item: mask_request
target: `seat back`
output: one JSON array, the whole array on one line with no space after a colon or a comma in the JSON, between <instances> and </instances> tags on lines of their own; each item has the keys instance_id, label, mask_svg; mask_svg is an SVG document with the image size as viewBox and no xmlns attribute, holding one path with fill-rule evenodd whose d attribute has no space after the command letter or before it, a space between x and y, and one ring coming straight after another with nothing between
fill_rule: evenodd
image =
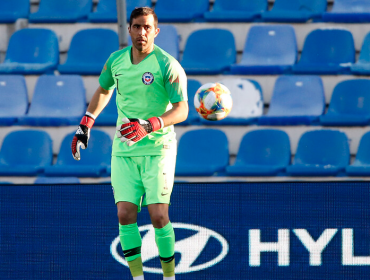
<instances>
[{"instance_id":1,"label":"seat back","mask_svg":"<svg viewBox=\"0 0 370 280\"><path fill-rule=\"evenodd\" d=\"M362 137L360 141L355 161L358 163L363 164L370 164L370 132L366 132Z\"/></svg>"},{"instance_id":2,"label":"seat back","mask_svg":"<svg viewBox=\"0 0 370 280\"><path fill-rule=\"evenodd\" d=\"M56 117L75 116L82 116L86 108L85 88L81 76L75 75L61 75L57 76L47 75L41 75L37 81L28 116L41 116Z\"/></svg>"},{"instance_id":3,"label":"seat back","mask_svg":"<svg viewBox=\"0 0 370 280\"><path fill-rule=\"evenodd\" d=\"M284 131L268 129L264 129L262 130L256 130L249 132L245 134L241 142L237 156L235 164L245 164L268 165L288 165L290 162L291 154L289 137Z\"/></svg>"},{"instance_id":4,"label":"seat back","mask_svg":"<svg viewBox=\"0 0 370 280\"><path fill-rule=\"evenodd\" d=\"M370 2L367 0L350 0L352 1L344 0L335 0L334 3L333 7L332 12L336 12L341 13L339 12L345 13L352 12L365 13L369 13L370 11Z\"/></svg>"},{"instance_id":5,"label":"seat back","mask_svg":"<svg viewBox=\"0 0 370 280\"><path fill-rule=\"evenodd\" d=\"M204 29L195 31L188 37L183 55L182 64L187 65L204 65L208 68L219 66L229 66L236 62L236 50L234 36L229 30L218 29L214 29Z\"/></svg>"},{"instance_id":6,"label":"seat back","mask_svg":"<svg viewBox=\"0 0 370 280\"><path fill-rule=\"evenodd\" d=\"M339 29L317 29L309 33L307 37L306 37L301 56L299 63L308 64L314 63L317 64L327 64L334 63L332 64L353 63L355 60L355 50L353 37L350 31Z\"/></svg>"},{"instance_id":7,"label":"seat back","mask_svg":"<svg viewBox=\"0 0 370 280\"><path fill-rule=\"evenodd\" d=\"M14 32L10 39L4 62L31 63L51 63L57 65L59 61L59 48L58 39L56 35L52 30L37 28L34 29L30 28L26 28Z\"/></svg>"},{"instance_id":8,"label":"seat back","mask_svg":"<svg viewBox=\"0 0 370 280\"><path fill-rule=\"evenodd\" d=\"M256 65L291 65L295 63L297 59L297 46L295 32L293 27L289 25L257 25L251 27L247 36L242 58L241 64Z\"/></svg>"},{"instance_id":9,"label":"seat back","mask_svg":"<svg viewBox=\"0 0 370 280\"><path fill-rule=\"evenodd\" d=\"M227 118L244 118L257 117L263 115L263 99L261 86L255 81L246 79L238 78L228 78L220 81L220 82L227 87L230 91L232 97L233 103L232 109L229 114Z\"/></svg>"},{"instance_id":10,"label":"seat back","mask_svg":"<svg viewBox=\"0 0 370 280\"><path fill-rule=\"evenodd\" d=\"M107 59L111 54L119 49L119 41L117 33L115 31L108 29L98 28L96 29L88 29L82 30L78 32L73 36L68 53L66 64L86 64L97 63L101 64L102 69Z\"/></svg>"},{"instance_id":11,"label":"seat back","mask_svg":"<svg viewBox=\"0 0 370 280\"><path fill-rule=\"evenodd\" d=\"M188 131L182 135L179 142L177 162L187 165L195 164L199 164L199 158L204 159L204 164L210 162L215 165L223 165L226 167L229 161L229 156L228 141L225 133L220 130L210 129L203 129L199 130L194 130Z\"/></svg>"},{"instance_id":12,"label":"seat back","mask_svg":"<svg viewBox=\"0 0 370 280\"><path fill-rule=\"evenodd\" d=\"M126 0L126 3L127 17L129 20L132 11L136 8L139 7L151 7L152 5L152 4L151 0ZM116 0L113 0L114 4L115 7L116 5Z\"/></svg>"},{"instance_id":13,"label":"seat back","mask_svg":"<svg viewBox=\"0 0 370 280\"><path fill-rule=\"evenodd\" d=\"M81 157L79 161L74 160L71 154L71 145L75 132L69 134L63 139L60 150L58 154L56 165L69 165L67 166L76 165L101 165L106 166L110 165L112 146L112 141L107 133L96 129L91 130L90 138L88 144L88 148L84 150L80 149Z\"/></svg>"},{"instance_id":14,"label":"seat back","mask_svg":"<svg viewBox=\"0 0 370 280\"><path fill-rule=\"evenodd\" d=\"M195 108L194 103L194 99L196 91L201 87L201 83L198 80L188 79L187 82L188 101L189 111L189 116L187 117L191 117L196 118L194 117L199 116L198 113Z\"/></svg>"},{"instance_id":15,"label":"seat back","mask_svg":"<svg viewBox=\"0 0 370 280\"><path fill-rule=\"evenodd\" d=\"M164 13L181 11L182 12L187 11L185 12L193 13L197 15L201 15L208 10L209 6L209 0L175 0L177 1L169 0L158 0L156 3L155 8L155 12L157 13L166 12Z\"/></svg>"},{"instance_id":16,"label":"seat back","mask_svg":"<svg viewBox=\"0 0 370 280\"><path fill-rule=\"evenodd\" d=\"M213 7L214 12L215 11L238 11L255 12L259 12L266 11L268 6L268 1L266 0L237 0L233 1L227 0L215 0Z\"/></svg>"},{"instance_id":17,"label":"seat back","mask_svg":"<svg viewBox=\"0 0 370 280\"><path fill-rule=\"evenodd\" d=\"M365 37L363 43L360 53L360 55L358 61L360 63L370 63L370 33L368 33Z\"/></svg>"},{"instance_id":18,"label":"seat back","mask_svg":"<svg viewBox=\"0 0 370 280\"><path fill-rule=\"evenodd\" d=\"M325 109L325 96L322 81L319 76L280 76L276 81L267 116L318 116L323 114Z\"/></svg>"},{"instance_id":19,"label":"seat back","mask_svg":"<svg viewBox=\"0 0 370 280\"><path fill-rule=\"evenodd\" d=\"M295 1L289 0L276 0L272 9L274 11L296 11L317 12L325 12L327 5L327 0L293 0Z\"/></svg>"},{"instance_id":20,"label":"seat back","mask_svg":"<svg viewBox=\"0 0 370 280\"><path fill-rule=\"evenodd\" d=\"M0 152L0 164L11 165L25 165L46 166L51 164L53 155L52 152L52 141L48 133L43 131L33 130L17 130L19 131L14 131L7 134L3 141L3 143Z\"/></svg>"},{"instance_id":21,"label":"seat back","mask_svg":"<svg viewBox=\"0 0 370 280\"><path fill-rule=\"evenodd\" d=\"M24 77L19 75L0 75L0 117L17 116L23 116L27 112L28 104L28 98L27 89Z\"/></svg>"},{"instance_id":22,"label":"seat back","mask_svg":"<svg viewBox=\"0 0 370 280\"><path fill-rule=\"evenodd\" d=\"M21 18L28 18L30 7L30 1L28 0L14 0L10 1L0 1L0 22L3 23L8 23L15 22L16 19Z\"/></svg>"},{"instance_id":23,"label":"seat back","mask_svg":"<svg viewBox=\"0 0 370 280\"><path fill-rule=\"evenodd\" d=\"M342 132L333 130L318 130L314 131L310 131L303 134L300 139L298 144L297 151L295 155L293 163L296 164L310 164L333 165L344 167L349 163L350 156L348 140L346 134Z\"/></svg>"},{"instance_id":24,"label":"seat back","mask_svg":"<svg viewBox=\"0 0 370 280\"><path fill-rule=\"evenodd\" d=\"M370 115L370 80L364 79L355 79L353 80L349 80L343 81L337 84L333 91L332 97L329 106L328 113L351 114L363 114Z\"/></svg>"},{"instance_id":25,"label":"seat back","mask_svg":"<svg viewBox=\"0 0 370 280\"><path fill-rule=\"evenodd\" d=\"M118 114L116 102L116 89L114 89L113 93L110 100L107 105L99 115L97 119L95 121L95 125L99 126L100 125L116 125L116 122L118 118Z\"/></svg>"},{"instance_id":26,"label":"seat back","mask_svg":"<svg viewBox=\"0 0 370 280\"><path fill-rule=\"evenodd\" d=\"M38 12L39 12L43 14L49 14L52 19L53 14L84 14L88 15L91 12L92 8L92 0L40 0L39 4L39 8Z\"/></svg>"}]
</instances>

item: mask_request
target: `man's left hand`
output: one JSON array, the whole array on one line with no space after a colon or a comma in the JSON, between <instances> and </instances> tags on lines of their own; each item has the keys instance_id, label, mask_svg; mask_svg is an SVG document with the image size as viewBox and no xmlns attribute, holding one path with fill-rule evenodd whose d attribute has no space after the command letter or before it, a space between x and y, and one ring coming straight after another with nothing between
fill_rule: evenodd
<instances>
[{"instance_id":1,"label":"man's left hand","mask_svg":"<svg viewBox=\"0 0 370 280\"><path fill-rule=\"evenodd\" d=\"M145 137L152 132L162 128L162 123L159 118L155 117L149 118L151 119L146 120L131 118L130 119L126 117L122 119L123 124L117 127L117 131L116 135L120 140L121 142L125 142L129 147L141 140Z\"/></svg>"}]
</instances>

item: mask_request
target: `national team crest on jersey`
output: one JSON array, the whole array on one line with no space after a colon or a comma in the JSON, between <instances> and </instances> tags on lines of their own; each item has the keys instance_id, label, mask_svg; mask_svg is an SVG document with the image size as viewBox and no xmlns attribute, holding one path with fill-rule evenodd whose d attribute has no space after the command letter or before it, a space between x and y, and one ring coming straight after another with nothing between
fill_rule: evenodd
<instances>
[{"instance_id":1,"label":"national team crest on jersey","mask_svg":"<svg viewBox=\"0 0 370 280\"><path fill-rule=\"evenodd\" d=\"M142 80L145 85L149 85L153 83L154 79L154 77L152 73L148 72L147 72L143 74L142 79Z\"/></svg>"}]
</instances>

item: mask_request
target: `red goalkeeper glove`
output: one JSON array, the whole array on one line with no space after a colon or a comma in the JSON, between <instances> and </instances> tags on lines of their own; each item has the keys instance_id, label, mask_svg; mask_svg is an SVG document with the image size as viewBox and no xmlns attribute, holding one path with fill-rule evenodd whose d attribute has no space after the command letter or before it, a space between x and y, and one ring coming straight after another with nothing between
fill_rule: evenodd
<instances>
[{"instance_id":1,"label":"red goalkeeper glove","mask_svg":"<svg viewBox=\"0 0 370 280\"><path fill-rule=\"evenodd\" d=\"M117 132L116 134L118 138L120 138L121 142L126 142L127 146L131 146L141 140L149 134L153 132L162 128L163 126L163 122L161 118L153 117L146 120L132 118L128 119L127 117L122 119L123 124L117 127Z\"/></svg>"},{"instance_id":2,"label":"red goalkeeper glove","mask_svg":"<svg viewBox=\"0 0 370 280\"><path fill-rule=\"evenodd\" d=\"M78 128L73 138L71 147L72 153L73 158L76 160L80 160L81 156L80 155L80 147L82 147L82 149L86 149L88 145L88 141L90 137L90 130L95 122L95 118L93 114L87 113L82 119Z\"/></svg>"}]
</instances>

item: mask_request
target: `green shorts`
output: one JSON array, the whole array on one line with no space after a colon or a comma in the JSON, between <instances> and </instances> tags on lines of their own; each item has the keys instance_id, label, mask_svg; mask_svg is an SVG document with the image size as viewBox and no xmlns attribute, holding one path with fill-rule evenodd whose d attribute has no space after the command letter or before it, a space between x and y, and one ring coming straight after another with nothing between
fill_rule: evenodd
<instances>
[{"instance_id":1,"label":"green shorts","mask_svg":"<svg viewBox=\"0 0 370 280\"><path fill-rule=\"evenodd\" d=\"M130 202L138 206L139 213L141 209L141 205L146 206L150 204L161 203L170 204L170 198L173 186L176 158L176 153L170 153L163 156L148 156L130 157L112 156L111 167L111 180L113 188L115 203L122 202L120 201Z\"/></svg>"}]
</instances>

